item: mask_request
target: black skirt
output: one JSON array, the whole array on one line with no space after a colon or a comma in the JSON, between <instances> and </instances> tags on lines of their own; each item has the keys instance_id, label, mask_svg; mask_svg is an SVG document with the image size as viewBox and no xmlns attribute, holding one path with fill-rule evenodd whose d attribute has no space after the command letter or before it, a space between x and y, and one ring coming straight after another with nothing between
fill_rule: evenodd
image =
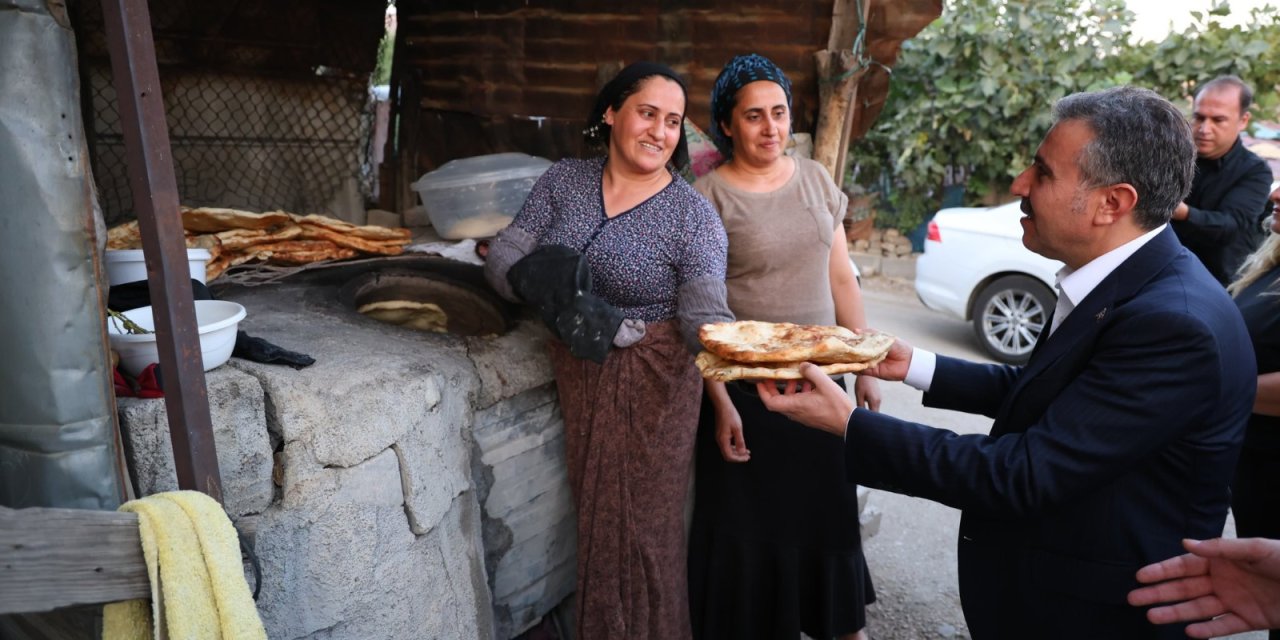
<instances>
[{"instance_id":1,"label":"black skirt","mask_svg":"<svg viewBox=\"0 0 1280 640\"><path fill-rule=\"evenodd\" d=\"M689 556L690 606L695 638L776 639L797 640L800 631L818 640L855 632L866 626L865 605L874 602L874 592L861 547L856 487L845 478L842 441L836 436L800 425L766 409L751 387L730 382L729 394L742 419L745 443L752 456L747 463L727 463L715 443L714 409L704 393L696 443L695 506Z\"/></svg>"}]
</instances>

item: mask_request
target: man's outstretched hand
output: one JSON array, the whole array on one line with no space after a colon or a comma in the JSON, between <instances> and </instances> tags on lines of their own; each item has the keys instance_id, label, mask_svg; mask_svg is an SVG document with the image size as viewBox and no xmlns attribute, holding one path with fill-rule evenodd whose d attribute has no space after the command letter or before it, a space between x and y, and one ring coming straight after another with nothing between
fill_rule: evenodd
<instances>
[{"instance_id":1,"label":"man's outstretched hand","mask_svg":"<svg viewBox=\"0 0 1280 640\"><path fill-rule=\"evenodd\" d=\"M1127 598L1133 606L1163 605L1148 610L1147 619L1156 624L1197 621L1187 627L1187 635L1194 638L1211 638L1252 630L1280 628L1280 541L1261 538L1236 539L1219 538L1205 541L1184 540L1183 545L1190 553L1144 567L1136 574L1139 582L1152 585L1133 590Z\"/></svg>"},{"instance_id":2,"label":"man's outstretched hand","mask_svg":"<svg viewBox=\"0 0 1280 640\"><path fill-rule=\"evenodd\" d=\"M805 380L797 381L788 381L781 392L773 380L757 382L757 391L768 409L782 414L793 420L843 437L854 403L848 393L812 363L802 363L799 368Z\"/></svg>"},{"instance_id":3,"label":"man's outstretched hand","mask_svg":"<svg viewBox=\"0 0 1280 640\"><path fill-rule=\"evenodd\" d=\"M897 338L891 346L885 359L878 364L860 373L860 375L867 375L887 381L900 381L904 380L908 371L913 351L912 346Z\"/></svg>"}]
</instances>

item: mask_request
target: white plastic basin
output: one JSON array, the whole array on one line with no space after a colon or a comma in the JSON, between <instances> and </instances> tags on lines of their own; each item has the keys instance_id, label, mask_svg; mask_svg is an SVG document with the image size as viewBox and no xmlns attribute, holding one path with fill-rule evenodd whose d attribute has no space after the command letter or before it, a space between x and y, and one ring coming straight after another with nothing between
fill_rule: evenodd
<instances>
[{"instance_id":1,"label":"white plastic basin","mask_svg":"<svg viewBox=\"0 0 1280 640\"><path fill-rule=\"evenodd\" d=\"M223 364L230 358L235 343L239 321L245 317L246 312L243 306L235 302L215 300L196 300L194 304L204 370L207 371ZM119 354L121 367L132 376L137 377L149 364L159 362L156 334L127 334L118 321L108 316L107 327L111 347ZM145 329L154 331L155 325L151 305L124 312L124 316Z\"/></svg>"},{"instance_id":2,"label":"white plastic basin","mask_svg":"<svg viewBox=\"0 0 1280 640\"><path fill-rule=\"evenodd\" d=\"M143 250L106 250L104 259L109 286L148 279ZM202 283L206 283L206 265L212 256L208 250L196 248L187 248L187 254L190 277Z\"/></svg>"}]
</instances>

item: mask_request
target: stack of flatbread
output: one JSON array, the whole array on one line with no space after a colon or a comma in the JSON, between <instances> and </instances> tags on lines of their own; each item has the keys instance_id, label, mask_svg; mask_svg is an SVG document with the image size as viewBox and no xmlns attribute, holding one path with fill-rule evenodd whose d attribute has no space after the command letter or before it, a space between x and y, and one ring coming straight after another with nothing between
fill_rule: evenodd
<instances>
[{"instance_id":1,"label":"stack of flatbread","mask_svg":"<svg viewBox=\"0 0 1280 640\"><path fill-rule=\"evenodd\" d=\"M857 333L840 326L803 325L754 321L704 324L700 329L699 338L706 350L697 355L696 363L704 378L719 381L746 379L770 379L781 380L802 379L798 366L804 362L812 362L828 375L859 372L877 364L885 358L895 339L892 335L873 331Z\"/></svg>"},{"instance_id":2,"label":"stack of flatbread","mask_svg":"<svg viewBox=\"0 0 1280 640\"><path fill-rule=\"evenodd\" d=\"M187 247L208 249L212 255L206 266L206 281L213 281L229 267L256 260L288 265L298 265L321 261L351 258L363 255L399 255L410 240L411 232L407 229L369 225L359 226L321 215L300 215L279 211L259 213L223 208L183 208L181 212ZM109 229L107 249L141 249L141 239L136 220Z\"/></svg>"}]
</instances>

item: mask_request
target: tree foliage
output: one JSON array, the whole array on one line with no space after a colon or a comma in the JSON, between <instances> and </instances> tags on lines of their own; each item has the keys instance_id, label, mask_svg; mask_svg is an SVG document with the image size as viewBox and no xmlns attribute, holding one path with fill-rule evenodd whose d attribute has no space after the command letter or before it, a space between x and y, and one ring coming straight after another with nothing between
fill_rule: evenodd
<instances>
[{"instance_id":1,"label":"tree foliage","mask_svg":"<svg viewBox=\"0 0 1280 640\"><path fill-rule=\"evenodd\" d=\"M1224 4L1196 17L1193 26L1158 43L1133 44L1130 32L1133 16L1120 0L948 0L942 17L906 44L893 71L889 100L875 127L850 151L857 182L880 194L889 211L882 211L881 223L909 230L940 205L945 187L961 184L970 203L1007 190L1013 178L1030 163L1035 147L1051 125L1051 105L1066 94L1124 84L1146 85L1182 105L1198 83L1223 73L1235 73L1259 89L1259 103L1268 108L1276 103L1273 88L1280 79L1280 59L1269 54L1280 41L1275 9L1256 10L1250 27L1224 27L1220 20L1230 11Z\"/></svg>"}]
</instances>

